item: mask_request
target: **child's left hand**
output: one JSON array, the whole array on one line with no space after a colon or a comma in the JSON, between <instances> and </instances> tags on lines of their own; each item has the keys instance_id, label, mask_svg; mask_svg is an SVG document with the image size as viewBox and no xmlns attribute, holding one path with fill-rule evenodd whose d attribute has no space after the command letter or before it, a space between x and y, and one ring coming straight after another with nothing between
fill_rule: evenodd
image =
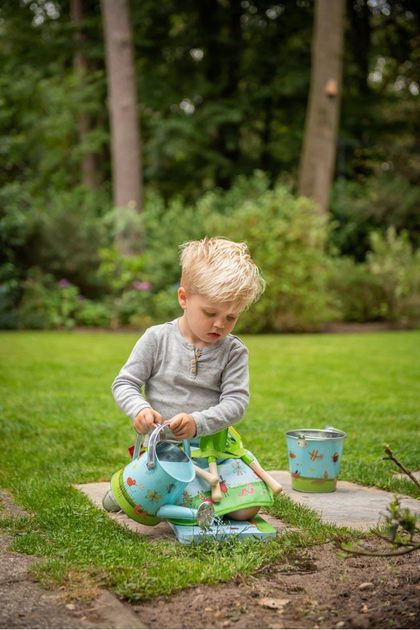
<instances>
[{"instance_id":1,"label":"child's left hand","mask_svg":"<svg viewBox=\"0 0 420 630\"><path fill-rule=\"evenodd\" d=\"M196 424L194 419L191 415L184 413L180 413L164 423L164 424L168 425L171 431L176 438L180 440L189 439L195 436L197 431Z\"/></svg>"}]
</instances>

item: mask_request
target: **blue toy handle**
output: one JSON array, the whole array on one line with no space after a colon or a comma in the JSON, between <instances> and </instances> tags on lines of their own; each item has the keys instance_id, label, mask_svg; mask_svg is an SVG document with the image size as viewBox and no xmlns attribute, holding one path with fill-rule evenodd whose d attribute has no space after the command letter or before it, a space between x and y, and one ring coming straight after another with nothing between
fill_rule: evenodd
<instances>
[{"instance_id":1,"label":"blue toy handle","mask_svg":"<svg viewBox=\"0 0 420 630\"><path fill-rule=\"evenodd\" d=\"M156 444L159 440L160 434L163 431L166 438L174 435L170 431L168 425L156 425L156 427L152 433L148 445L148 467L153 469L155 456ZM136 433L136 437L133 454L133 460L138 458L142 445L144 436ZM191 457L191 449L188 440L183 440L184 450L188 457Z\"/></svg>"}]
</instances>

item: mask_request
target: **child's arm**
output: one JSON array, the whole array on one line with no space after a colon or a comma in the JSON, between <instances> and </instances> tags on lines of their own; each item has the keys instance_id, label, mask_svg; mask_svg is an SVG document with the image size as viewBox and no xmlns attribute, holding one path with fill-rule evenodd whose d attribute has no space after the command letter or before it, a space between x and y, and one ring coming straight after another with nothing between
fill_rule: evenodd
<instances>
[{"instance_id":1,"label":"child's arm","mask_svg":"<svg viewBox=\"0 0 420 630\"><path fill-rule=\"evenodd\" d=\"M115 400L124 413L133 420L135 430L141 434L147 433L153 426L155 422L162 423L162 416L153 409L141 393L141 389L151 375L153 369L155 349L154 335L148 330L144 334L138 341L130 355L129 359L113 382L112 389Z\"/></svg>"}]
</instances>

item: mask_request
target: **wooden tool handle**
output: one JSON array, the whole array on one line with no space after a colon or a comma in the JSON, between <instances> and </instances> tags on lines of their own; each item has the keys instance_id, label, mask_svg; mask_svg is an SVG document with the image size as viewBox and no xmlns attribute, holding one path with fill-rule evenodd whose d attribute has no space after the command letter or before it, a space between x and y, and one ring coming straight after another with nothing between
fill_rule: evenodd
<instances>
[{"instance_id":1,"label":"wooden tool handle","mask_svg":"<svg viewBox=\"0 0 420 630\"><path fill-rule=\"evenodd\" d=\"M280 483L279 483L268 473L254 460L248 465L256 472L261 479L270 487L274 494L278 494L282 492L283 489Z\"/></svg>"},{"instance_id":2,"label":"wooden tool handle","mask_svg":"<svg viewBox=\"0 0 420 630\"><path fill-rule=\"evenodd\" d=\"M215 487L219 482L218 477L215 475L210 473L196 465L194 465L194 470L195 468L196 475L202 478L208 482L212 487Z\"/></svg>"},{"instance_id":3,"label":"wooden tool handle","mask_svg":"<svg viewBox=\"0 0 420 630\"><path fill-rule=\"evenodd\" d=\"M217 479L217 483L216 485L212 487L212 498L215 503L221 502L222 498L222 494L219 481L218 480L218 473L217 466L216 462L209 462L209 467L210 473L211 475L216 477Z\"/></svg>"}]
</instances>

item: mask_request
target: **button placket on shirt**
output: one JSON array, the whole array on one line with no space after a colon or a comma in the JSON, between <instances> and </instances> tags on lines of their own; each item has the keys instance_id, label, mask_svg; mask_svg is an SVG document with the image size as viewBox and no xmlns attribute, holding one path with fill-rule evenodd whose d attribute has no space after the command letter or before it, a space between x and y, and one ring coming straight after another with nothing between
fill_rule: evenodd
<instances>
[{"instance_id":1,"label":"button placket on shirt","mask_svg":"<svg viewBox=\"0 0 420 630\"><path fill-rule=\"evenodd\" d=\"M197 350L195 350L194 353L194 357L197 357L192 359L191 358L191 362L190 373L192 378L196 378L197 370L197 365L198 361L197 360L201 355L201 353Z\"/></svg>"}]
</instances>

